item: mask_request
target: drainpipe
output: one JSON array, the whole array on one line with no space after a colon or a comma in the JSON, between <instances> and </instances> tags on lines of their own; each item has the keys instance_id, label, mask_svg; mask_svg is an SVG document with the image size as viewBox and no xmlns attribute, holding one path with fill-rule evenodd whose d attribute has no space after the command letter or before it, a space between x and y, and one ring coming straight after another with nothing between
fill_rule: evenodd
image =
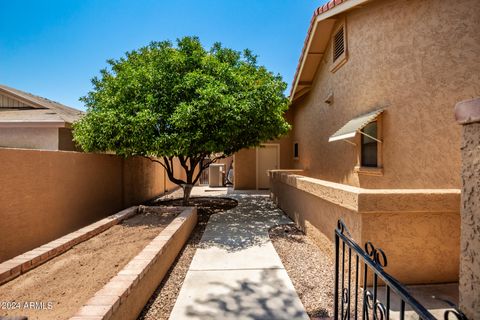
<instances>
[{"instance_id":1,"label":"drainpipe","mask_svg":"<svg viewBox=\"0 0 480 320\"><path fill-rule=\"evenodd\" d=\"M455 107L455 116L458 123L462 125L462 142L461 147L462 163L461 231L460 274L459 286L460 300L460 308L469 319L480 319L480 98L458 102Z\"/></svg>"}]
</instances>

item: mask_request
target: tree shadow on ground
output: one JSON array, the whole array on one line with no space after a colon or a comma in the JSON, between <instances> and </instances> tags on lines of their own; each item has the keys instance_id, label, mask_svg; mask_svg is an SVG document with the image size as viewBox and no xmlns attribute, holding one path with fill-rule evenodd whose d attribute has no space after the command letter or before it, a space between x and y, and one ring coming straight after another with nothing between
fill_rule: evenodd
<instances>
[{"instance_id":1,"label":"tree shadow on ground","mask_svg":"<svg viewBox=\"0 0 480 320\"><path fill-rule=\"evenodd\" d=\"M197 248L205 248L216 247L231 252L240 251L252 247L264 245L270 241L268 234L268 230L272 227L279 224L291 223L284 213L273 204L267 195L235 194L231 198L217 197L191 197L191 205L198 207L199 224L210 222L206 227L202 240L199 244ZM175 206L182 206L182 199L170 199L161 201L155 201L150 205Z\"/></svg>"},{"instance_id":2,"label":"tree shadow on ground","mask_svg":"<svg viewBox=\"0 0 480 320\"><path fill-rule=\"evenodd\" d=\"M246 277L231 284L212 281L206 287L215 288L216 293L208 293L204 299L196 299L194 304L186 306L186 314L189 318L202 320L213 319L246 319L257 320L286 319L290 320L301 319L307 319L302 306L299 301L293 288L286 288L285 283L278 275L279 270L275 269L268 269L261 271L259 279L254 279Z\"/></svg>"},{"instance_id":3,"label":"tree shadow on ground","mask_svg":"<svg viewBox=\"0 0 480 320\"><path fill-rule=\"evenodd\" d=\"M217 213L236 207L238 203L236 200L227 198L218 198L205 197L201 198L192 198L198 209L198 221L187 242L178 255L164 278L150 298L138 318L139 320L148 319L168 319L170 313L173 307L183 282L192 259L198 247L210 216ZM182 199L170 199L166 201L159 200L149 203L149 205L157 205L158 210L162 211L165 206L182 206ZM145 207L149 210L155 207Z\"/></svg>"},{"instance_id":4,"label":"tree shadow on ground","mask_svg":"<svg viewBox=\"0 0 480 320\"><path fill-rule=\"evenodd\" d=\"M204 248L214 247L223 249L229 252L241 251L253 247L262 246L270 242L268 231L271 227L278 224L291 222L282 211L275 207L275 206L266 195L251 196L253 195L234 195L239 202L239 206L230 210L211 217L211 221L207 227L199 247Z\"/></svg>"}]
</instances>

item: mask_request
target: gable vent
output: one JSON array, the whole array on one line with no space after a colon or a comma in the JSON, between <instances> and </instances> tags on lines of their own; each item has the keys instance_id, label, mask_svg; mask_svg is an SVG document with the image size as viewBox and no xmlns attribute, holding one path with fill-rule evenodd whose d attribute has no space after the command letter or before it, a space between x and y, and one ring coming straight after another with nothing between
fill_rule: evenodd
<instances>
[{"instance_id":1,"label":"gable vent","mask_svg":"<svg viewBox=\"0 0 480 320\"><path fill-rule=\"evenodd\" d=\"M342 26L337 32L334 36L334 41L333 46L334 44L333 53L333 61L335 62L338 58L342 56L342 55L345 51L344 26Z\"/></svg>"}]
</instances>

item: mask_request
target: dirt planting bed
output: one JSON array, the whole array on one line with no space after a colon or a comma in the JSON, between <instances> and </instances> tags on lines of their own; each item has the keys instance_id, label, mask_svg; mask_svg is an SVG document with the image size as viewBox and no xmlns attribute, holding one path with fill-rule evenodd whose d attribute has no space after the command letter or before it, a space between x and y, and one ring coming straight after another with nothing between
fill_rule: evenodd
<instances>
[{"instance_id":1,"label":"dirt planting bed","mask_svg":"<svg viewBox=\"0 0 480 320\"><path fill-rule=\"evenodd\" d=\"M138 319L143 320L167 320L172 310L181 287L191 262L195 253L208 221L211 215L223 211L234 208L238 204L236 200L225 198L199 197L191 199L191 205L197 206L198 222L189 239L165 277L143 310ZM157 205L173 205L178 206L182 205L181 199L154 202Z\"/></svg>"},{"instance_id":2,"label":"dirt planting bed","mask_svg":"<svg viewBox=\"0 0 480 320\"><path fill-rule=\"evenodd\" d=\"M281 225L271 229L269 234L275 248L280 257L283 264L309 316L313 319L332 317L333 312L334 270L335 261L334 254L334 249L332 243L326 239L321 243L316 243L293 225Z\"/></svg>"},{"instance_id":3,"label":"dirt planting bed","mask_svg":"<svg viewBox=\"0 0 480 320\"><path fill-rule=\"evenodd\" d=\"M154 238L182 211L178 208L153 207L146 207L138 214L94 237L77 245L70 250L38 267L5 284L0 287L0 316L12 315L24 315L30 319L67 319L75 314L80 307L109 281L113 277Z\"/></svg>"}]
</instances>

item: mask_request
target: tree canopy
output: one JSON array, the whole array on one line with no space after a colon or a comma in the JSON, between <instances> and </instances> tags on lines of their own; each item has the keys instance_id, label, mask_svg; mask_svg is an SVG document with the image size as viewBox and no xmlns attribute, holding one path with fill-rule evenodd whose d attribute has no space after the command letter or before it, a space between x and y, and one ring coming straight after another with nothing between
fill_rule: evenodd
<instances>
[{"instance_id":1,"label":"tree canopy","mask_svg":"<svg viewBox=\"0 0 480 320\"><path fill-rule=\"evenodd\" d=\"M108 60L108 68L101 70L100 77L92 78L93 90L80 99L87 105L87 114L74 125L74 138L84 151L112 151L125 157L138 155L154 159L160 157L167 162L178 156L187 173L187 182L170 175L168 164L163 163L172 181L180 185L195 183L199 176L193 174L202 159L213 154L228 156L243 148L257 146L262 142L277 138L288 131L289 127L283 116L288 106L288 100L284 95L286 85L279 75L275 75L257 64L256 57L248 50L240 52L225 47L216 42L209 50L205 49L197 37L185 37L177 40L175 47L170 41L153 42L149 45L127 53L119 59Z\"/></svg>"}]
</instances>

